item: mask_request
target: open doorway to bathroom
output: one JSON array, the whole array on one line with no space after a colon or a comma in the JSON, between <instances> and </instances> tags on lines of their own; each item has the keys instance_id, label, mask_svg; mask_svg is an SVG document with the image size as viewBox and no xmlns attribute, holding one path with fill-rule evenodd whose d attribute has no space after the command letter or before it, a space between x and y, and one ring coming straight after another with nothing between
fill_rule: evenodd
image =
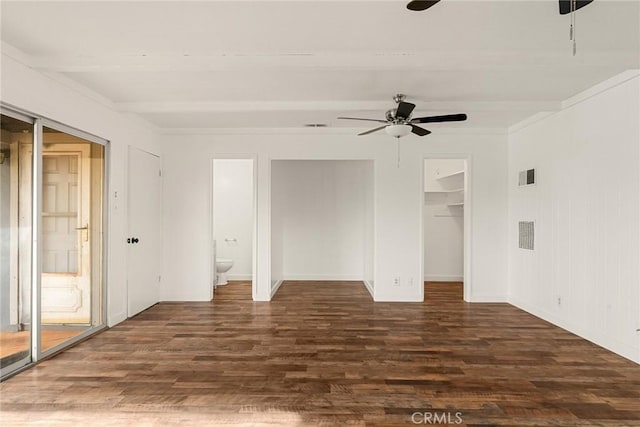
<instances>
[{"instance_id":1,"label":"open doorway to bathroom","mask_svg":"<svg viewBox=\"0 0 640 427\"><path fill-rule=\"evenodd\" d=\"M314 298L314 292L327 292L348 296L375 297L374 270L374 160L302 160L284 159L271 161L271 295L277 298Z\"/></svg>"},{"instance_id":2,"label":"open doorway to bathroom","mask_svg":"<svg viewBox=\"0 0 640 427\"><path fill-rule=\"evenodd\" d=\"M256 219L255 209L256 203L255 166L253 158L214 158L212 164L212 297L218 299L252 299L255 291L255 241Z\"/></svg>"},{"instance_id":3,"label":"open doorway to bathroom","mask_svg":"<svg viewBox=\"0 0 640 427\"><path fill-rule=\"evenodd\" d=\"M425 299L462 300L469 295L467 279L468 244L467 240L469 212L469 193L468 160L463 158L429 158L424 160L423 185L424 193L423 216L423 262Z\"/></svg>"}]
</instances>

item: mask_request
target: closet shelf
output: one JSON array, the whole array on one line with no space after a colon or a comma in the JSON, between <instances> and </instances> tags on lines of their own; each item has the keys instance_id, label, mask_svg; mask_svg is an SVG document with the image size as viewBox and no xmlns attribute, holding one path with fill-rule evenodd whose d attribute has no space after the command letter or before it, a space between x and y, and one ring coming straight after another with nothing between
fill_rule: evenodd
<instances>
[{"instance_id":1,"label":"closet shelf","mask_svg":"<svg viewBox=\"0 0 640 427\"><path fill-rule=\"evenodd\" d=\"M460 170L449 174L438 177L437 180L440 180L464 174L465 171L464 170Z\"/></svg>"},{"instance_id":2,"label":"closet shelf","mask_svg":"<svg viewBox=\"0 0 640 427\"><path fill-rule=\"evenodd\" d=\"M464 188L457 188L459 189L445 190L434 190L436 191L429 190L424 191L427 193L454 193L464 191Z\"/></svg>"}]
</instances>

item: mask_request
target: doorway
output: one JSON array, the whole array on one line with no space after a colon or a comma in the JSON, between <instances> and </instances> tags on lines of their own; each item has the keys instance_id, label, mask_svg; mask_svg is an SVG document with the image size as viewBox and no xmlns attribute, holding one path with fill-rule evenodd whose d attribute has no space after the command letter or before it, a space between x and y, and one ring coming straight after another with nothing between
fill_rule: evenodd
<instances>
[{"instance_id":1,"label":"doorway","mask_svg":"<svg viewBox=\"0 0 640 427\"><path fill-rule=\"evenodd\" d=\"M271 160L271 292L272 298L282 285L294 287L293 282L302 282L327 288L341 282L346 286L354 285L374 298L375 293L374 268L374 160L347 160L343 159L315 160Z\"/></svg>"},{"instance_id":2,"label":"doorway","mask_svg":"<svg viewBox=\"0 0 640 427\"><path fill-rule=\"evenodd\" d=\"M212 162L211 170L212 250L212 298L235 299L252 299L255 295L256 207L256 179L254 158L214 158Z\"/></svg>"},{"instance_id":3,"label":"doorway","mask_svg":"<svg viewBox=\"0 0 640 427\"><path fill-rule=\"evenodd\" d=\"M467 296L468 248L467 238L468 232L469 208L468 160L464 158L442 158L425 158L423 172L423 264L425 296L446 293L448 298L462 300Z\"/></svg>"}]
</instances>

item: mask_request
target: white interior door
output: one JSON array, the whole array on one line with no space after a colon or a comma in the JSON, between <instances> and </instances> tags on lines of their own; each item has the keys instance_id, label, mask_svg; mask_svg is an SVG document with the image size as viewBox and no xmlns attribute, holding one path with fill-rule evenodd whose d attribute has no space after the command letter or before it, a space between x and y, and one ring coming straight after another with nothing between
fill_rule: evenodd
<instances>
[{"instance_id":1,"label":"white interior door","mask_svg":"<svg viewBox=\"0 0 640 427\"><path fill-rule=\"evenodd\" d=\"M129 164L128 213L129 217L128 254L128 316L131 317L158 302L161 259L161 172L160 158L154 155L133 147L129 147Z\"/></svg>"},{"instance_id":2,"label":"white interior door","mask_svg":"<svg viewBox=\"0 0 640 427\"><path fill-rule=\"evenodd\" d=\"M42 256L41 320L42 324L89 324L91 320L91 245L89 232L90 206L90 171L91 165L89 144L50 144L43 154ZM26 172L21 179L27 181L21 187L25 189L30 188L31 168L30 164L24 164ZM32 146L25 146L27 153L23 158L30 159Z\"/></svg>"}]
</instances>

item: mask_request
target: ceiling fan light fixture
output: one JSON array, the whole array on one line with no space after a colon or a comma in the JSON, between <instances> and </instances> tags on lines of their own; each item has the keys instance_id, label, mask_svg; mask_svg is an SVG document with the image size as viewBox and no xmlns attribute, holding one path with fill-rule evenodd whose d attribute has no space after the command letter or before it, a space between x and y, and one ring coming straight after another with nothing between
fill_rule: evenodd
<instances>
[{"instance_id":1,"label":"ceiling fan light fixture","mask_svg":"<svg viewBox=\"0 0 640 427\"><path fill-rule=\"evenodd\" d=\"M412 130L412 126L405 124L392 124L385 127L385 132L389 135L398 138L408 135Z\"/></svg>"}]
</instances>

